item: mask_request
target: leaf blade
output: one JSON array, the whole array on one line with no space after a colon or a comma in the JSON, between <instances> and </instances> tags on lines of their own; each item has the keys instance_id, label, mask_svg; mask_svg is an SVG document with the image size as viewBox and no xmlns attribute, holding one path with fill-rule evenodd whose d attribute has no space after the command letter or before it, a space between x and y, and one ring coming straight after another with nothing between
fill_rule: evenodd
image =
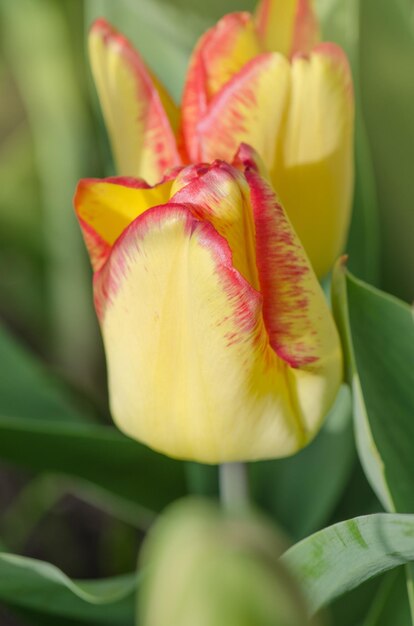
<instances>
[{"instance_id":1,"label":"leaf blade","mask_svg":"<svg viewBox=\"0 0 414 626\"><path fill-rule=\"evenodd\" d=\"M313 613L340 595L356 587L366 580L385 571L414 560L414 515L377 513L373 515L359 517L333 525L303 540L291 548L283 555L282 560L295 572L307 595Z\"/></svg>"}]
</instances>

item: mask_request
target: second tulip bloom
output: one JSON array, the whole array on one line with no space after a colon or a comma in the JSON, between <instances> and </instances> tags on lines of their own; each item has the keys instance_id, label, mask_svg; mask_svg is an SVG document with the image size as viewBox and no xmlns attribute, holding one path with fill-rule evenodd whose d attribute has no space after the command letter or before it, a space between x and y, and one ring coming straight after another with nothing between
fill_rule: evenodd
<instances>
[{"instance_id":1,"label":"second tulip bloom","mask_svg":"<svg viewBox=\"0 0 414 626\"><path fill-rule=\"evenodd\" d=\"M231 162L241 142L249 143L261 156L276 190L302 242L318 276L322 277L329 271L344 245L350 214L353 184L353 134L354 112L352 81L346 57L339 47L330 43L320 43L317 23L310 0L263 0L255 17L247 13L228 14L201 38L192 55L184 89L180 111L128 41L103 20L98 20L90 32L90 51L92 68L120 174L142 177L153 184L159 181L169 168L187 163L220 159Z\"/></svg>"}]
</instances>

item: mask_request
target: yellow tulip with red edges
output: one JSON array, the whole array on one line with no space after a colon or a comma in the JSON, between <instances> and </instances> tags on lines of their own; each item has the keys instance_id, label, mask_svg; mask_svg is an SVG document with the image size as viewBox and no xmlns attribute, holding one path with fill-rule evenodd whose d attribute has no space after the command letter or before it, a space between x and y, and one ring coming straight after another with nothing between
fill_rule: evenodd
<instances>
[{"instance_id":1,"label":"yellow tulip with red edges","mask_svg":"<svg viewBox=\"0 0 414 626\"><path fill-rule=\"evenodd\" d=\"M270 179L284 206L319 278L327 274L343 248L349 223L353 186L353 141L354 107L351 75L345 55L336 44L319 42L319 31L311 0L261 0L255 16L245 12L228 14L200 38L190 61L180 110L128 41L103 20L96 21L90 32L90 55L92 68L119 173L141 177L153 184L159 181L169 168L188 163L221 159L231 162L240 143L248 143L259 153L269 171Z\"/></svg>"},{"instance_id":2,"label":"yellow tulip with red edges","mask_svg":"<svg viewBox=\"0 0 414 626\"><path fill-rule=\"evenodd\" d=\"M223 161L179 168L153 187L138 179L125 177L81 180L75 198L75 206L94 269L95 303L101 326L107 359L111 412L118 427L130 436L170 456L210 463L289 456L307 444L315 435L338 390L342 376L342 358L338 335L319 283L289 221L268 183L261 177L254 152L247 146L241 146L232 166Z\"/></svg>"}]
</instances>

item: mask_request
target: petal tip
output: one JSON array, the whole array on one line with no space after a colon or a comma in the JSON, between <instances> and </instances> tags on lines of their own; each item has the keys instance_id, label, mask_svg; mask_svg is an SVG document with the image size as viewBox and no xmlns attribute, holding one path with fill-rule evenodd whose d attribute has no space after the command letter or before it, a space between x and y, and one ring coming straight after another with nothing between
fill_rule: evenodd
<instances>
[{"instance_id":1,"label":"petal tip","mask_svg":"<svg viewBox=\"0 0 414 626\"><path fill-rule=\"evenodd\" d=\"M344 50L338 45L332 42L323 42L318 44L313 48L312 53L313 54L319 55L331 60L334 65L342 70L345 80L346 89L351 98L353 95L353 87L351 67L347 56Z\"/></svg>"}]
</instances>

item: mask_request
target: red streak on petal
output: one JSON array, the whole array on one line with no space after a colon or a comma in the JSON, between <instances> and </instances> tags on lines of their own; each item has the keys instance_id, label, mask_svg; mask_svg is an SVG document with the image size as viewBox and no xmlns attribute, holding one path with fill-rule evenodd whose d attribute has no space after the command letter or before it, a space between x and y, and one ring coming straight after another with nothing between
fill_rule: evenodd
<instances>
[{"instance_id":1,"label":"red streak on petal","mask_svg":"<svg viewBox=\"0 0 414 626\"><path fill-rule=\"evenodd\" d=\"M303 336L315 336L311 321L308 317L309 294L305 291L303 279L310 270L308 262L284 211L277 201L272 189L255 171L250 170L245 173L249 183L256 231L256 257L261 291L263 295L263 315L271 345L277 354L293 367L302 367L318 360L316 353L317 340L309 344L303 344Z\"/></svg>"}]
</instances>

